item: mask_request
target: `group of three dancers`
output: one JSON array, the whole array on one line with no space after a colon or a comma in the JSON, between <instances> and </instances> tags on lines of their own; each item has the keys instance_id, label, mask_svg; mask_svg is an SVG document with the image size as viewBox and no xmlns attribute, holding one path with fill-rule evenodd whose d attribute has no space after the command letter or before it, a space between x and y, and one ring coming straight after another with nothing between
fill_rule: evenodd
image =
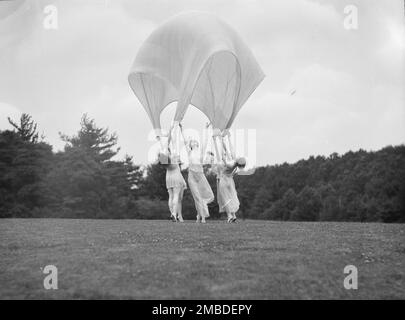
<instances>
[{"instance_id":1,"label":"group of three dancers","mask_svg":"<svg viewBox=\"0 0 405 320\"><path fill-rule=\"evenodd\" d=\"M214 154L208 151L210 170L217 176L217 199L220 212L226 212L228 223L236 222L236 213L239 209L239 202L233 178L239 171L245 167L246 163L244 158L235 159L234 155L231 155L231 161L227 161L229 155L224 145L221 161L217 164L214 164ZM180 129L187 151L189 160L188 173L188 185L194 200L197 213L197 222L205 223L206 219L209 215L208 204L214 201L214 194L205 176L198 141L192 140L186 141L183 132L181 124L179 124ZM166 185L169 195L169 208L171 215L171 220L176 221L183 222L182 211L182 202L184 190L188 187L181 173L180 166L181 165L179 156L170 152L170 136L169 134L168 151L168 155L162 158L159 153L159 163L166 163ZM205 145L202 150L205 151Z\"/></svg>"}]
</instances>

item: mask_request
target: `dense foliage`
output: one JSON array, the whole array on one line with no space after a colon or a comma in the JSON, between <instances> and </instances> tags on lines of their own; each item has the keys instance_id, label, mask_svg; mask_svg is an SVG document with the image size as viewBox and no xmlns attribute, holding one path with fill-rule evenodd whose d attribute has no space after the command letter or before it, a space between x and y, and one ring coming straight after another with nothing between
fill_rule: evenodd
<instances>
[{"instance_id":1,"label":"dense foliage","mask_svg":"<svg viewBox=\"0 0 405 320\"><path fill-rule=\"evenodd\" d=\"M361 150L354 152L349 152L341 156L333 154L328 157L311 157L307 160L301 160L294 164L286 164L261 168L252 176L236 177L237 188L241 198L244 217L277 220L316 221L377 221L392 222L405 221L404 203L405 195L405 145L395 147L388 147L376 152L368 152Z\"/></svg>"},{"instance_id":2,"label":"dense foliage","mask_svg":"<svg viewBox=\"0 0 405 320\"><path fill-rule=\"evenodd\" d=\"M38 135L37 126L28 114L23 114L19 124L9 119L13 130L0 131L0 217L119 218L159 219L169 217L165 184L165 168L155 163L144 168L134 164L132 157L127 156L122 160L115 160L118 152L116 134L110 134L107 129L97 127L93 120L84 115L81 120L79 131L74 136L60 135L65 144L64 150L54 153L51 146ZM405 222L405 145L394 147L390 146L374 153L361 150L340 155L335 153L327 157L311 157L293 164L259 167L252 176L237 176L235 180L241 204L239 216L243 218L259 219L309 221L368 221ZM191 220L195 215L194 205L190 192L186 190L183 202L184 217ZM217 203L211 203L210 208L211 217L220 218ZM208 180L216 194L216 178L207 172ZM184 175L187 181L187 171Z\"/></svg>"}]
</instances>

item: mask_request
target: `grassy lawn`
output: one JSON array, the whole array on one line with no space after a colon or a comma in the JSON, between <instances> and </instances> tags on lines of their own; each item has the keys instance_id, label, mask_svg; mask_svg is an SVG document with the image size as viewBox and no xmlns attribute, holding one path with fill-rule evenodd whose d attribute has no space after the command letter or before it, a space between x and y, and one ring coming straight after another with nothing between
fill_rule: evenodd
<instances>
[{"instance_id":1,"label":"grassy lawn","mask_svg":"<svg viewBox=\"0 0 405 320\"><path fill-rule=\"evenodd\" d=\"M396 224L320 223L245 221L229 225L222 221L209 221L205 226L188 221L182 224L165 221L120 220L9 219L2 219L0 225L0 299L26 298L31 299L93 299L103 298L136 299L209 299L319 299L323 298L340 299L405 299L405 225ZM43 286L44 275L40 269L49 264L57 265L59 290L45 290ZM347 290L343 288L344 267L351 264L358 268L358 290Z\"/></svg>"}]
</instances>

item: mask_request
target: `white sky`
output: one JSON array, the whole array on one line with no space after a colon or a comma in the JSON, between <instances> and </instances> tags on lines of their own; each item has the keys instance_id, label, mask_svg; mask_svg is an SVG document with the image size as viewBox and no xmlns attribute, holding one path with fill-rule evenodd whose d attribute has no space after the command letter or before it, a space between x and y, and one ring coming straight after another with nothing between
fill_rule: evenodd
<instances>
[{"instance_id":1,"label":"white sky","mask_svg":"<svg viewBox=\"0 0 405 320\"><path fill-rule=\"evenodd\" d=\"M127 76L138 49L146 38L160 23L173 15L184 11L197 10L213 12L226 21L238 31L251 49L267 76L241 110L232 127L239 129L256 129L257 145L257 163L261 165L295 161L313 155L328 155L333 152L341 153L357 149L375 150L390 144L395 145L405 143L404 59L405 47L404 0L349 0L312 1L308 0L215 0L138 0L134 1L82 0L56 1L36 0L16 1L0 1L0 129L8 129L7 116L18 118L21 112L30 113L56 151L64 146L57 132L72 134L77 132L81 115L86 112L99 124L117 132L122 153L133 155L136 163L146 163L149 148L155 143L147 138L152 127L147 115L128 85ZM58 8L58 30L43 29L44 7L52 3ZM344 6L354 4L358 9L358 30L347 30L342 26L345 18ZM186 127L202 129L206 121L199 111L190 109L184 121ZM163 113L162 122L168 126L174 105Z\"/></svg>"}]
</instances>

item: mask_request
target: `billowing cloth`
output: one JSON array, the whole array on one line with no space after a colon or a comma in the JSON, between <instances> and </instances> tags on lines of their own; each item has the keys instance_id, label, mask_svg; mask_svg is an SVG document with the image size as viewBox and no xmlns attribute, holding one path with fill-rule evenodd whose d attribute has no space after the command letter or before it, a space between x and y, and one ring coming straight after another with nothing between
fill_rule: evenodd
<instances>
[{"instance_id":1,"label":"billowing cloth","mask_svg":"<svg viewBox=\"0 0 405 320\"><path fill-rule=\"evenodd\" d=\"M177 187L186 189L187 187L186 183L181 173L180 166L177 164L170 164L167 166L166 175L166 185L167 189L171 188L175 188Z\"/></svg>"},{"instance_id":2,"label":"billowing cloth","mask_svg":"<svg viewBox=\"0 0 405 320\"><path fill-rule=\"evenodd\" d=\"M131 69L128 78L129 84L148 114L155 130L160 131L160 115L163 109L172 102L177 101L177 107L174 121L178 122L182 120L190 103L205 113L211 122L214 129L224 130L230 127L239 110L263 79L264 74L250 50L237 33L226 23L213 14L200 12L191 12L177 15L164 23L159 27L148 37L139 50Z\"/></svg>"},{"instance_id":3,"label":"billowing cloth","mask_svg":"<svg viewBox=\"0 0 405 320\"><path fill-rule=\"evenodd\" d=\"M207 204L212 202L214 199L214 195L210 186L203 172L201 171L188 170L188 184L194 200L196 209L199 216L204 217L208 217L209 213Z\"/></svg>"},{"instance_id":4,"label":"billowing cloth","mask_svg":"<svg viewBox=\"0 0 405 320\"><path fill-rule=\"evenodd\" d=\"M218 167L219 173L218 177L219 179L217 191L217 199L219 207L219 211L222 212L236 213L239 209L240 203L237 194L233 177L233 173L228 171L225 166L221 166L223 167Z\"/></svg>"}]
</instances>

